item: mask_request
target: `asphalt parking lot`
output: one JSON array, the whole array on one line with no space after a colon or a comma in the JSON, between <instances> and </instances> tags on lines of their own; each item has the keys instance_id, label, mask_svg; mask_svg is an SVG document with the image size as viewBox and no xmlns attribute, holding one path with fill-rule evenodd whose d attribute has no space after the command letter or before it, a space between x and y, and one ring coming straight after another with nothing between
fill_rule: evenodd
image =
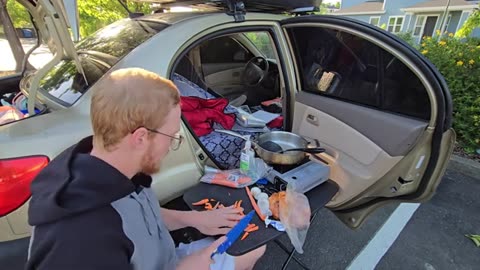
<instances>
[{"instance_id":1,"label":"asphalt parking lot","mask_svg":"<svg viewBox=\"0 0 480 270\"><path fill-rule=\"evenodd\" d=\"M405 211L395 211L395 218L401 221L387 222L396 209L397 205L391 205L377 211L357 230L353 231L346 227L329 210L323 210L311 226L305 248L305 253L297 256L311 269L424 269L429 270L438 269L479 269L480 263L480 250L464 234L480 234L480 175L477 180L454 171L448 170L433 199L419 206L411 217L402 215ZM255 268L256 270L271 269L281 269L283 262L287 257L286 253L275 244L270 244L265 255ZM296 262L292 261L287 269L302 269ZM288 238L284 236L281 240L290 247ZM392 239L392 232L399 232L397 239ZM402 222L406 223L405 227L400 227ZM411 205L403 205L399 207L408 206L411 210Z\"/></svg>"},{"instance_id":2,"label":"asphalt parking lot","mask_svg":"<svg viewBox=\"0 0 480 270\"><path fill-rule=\"evenodd\" d=\"M305 265L312 269L424 269L428 270L477 269L480 264L480 250L464 234L480 234L480 203L478 195L480 191L480 179L465 176L455 171L447 171L437 193L432 200L419 206L409 204L391 205L377 211L358 230L350 230L329 211L325 209L321 211L311 226L304 249L306 253L297 256ZM27 254L28 239L7 250L0 248L0 269L21 270ZM280 269L288 255L276 244L270 243L265 254L254 270L273 269ZM291 270L302 268L292 260L287 269ZM284 236L279 240L291 249L288 237ZM417 209L412 215L405 215L405 210Z\"/></svg>"}]
</instances>

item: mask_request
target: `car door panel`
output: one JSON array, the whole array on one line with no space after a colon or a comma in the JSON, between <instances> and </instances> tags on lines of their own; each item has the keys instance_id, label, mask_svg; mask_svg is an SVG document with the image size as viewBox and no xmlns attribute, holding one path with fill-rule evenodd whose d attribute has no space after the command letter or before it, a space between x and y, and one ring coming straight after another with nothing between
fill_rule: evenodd
<instances>
[{"instance_id":1,"label":"car door panel","mask_svg":"<svg viewBox=\"0 0 480 270\"><path fill-rule=\"evenodd\" d=\"M334 180L340 187L340 191L337 195L328 205L334 207L353 198L359 191L363 191L370 187L380 178L384 175L402 159L402 156L392 157L381 148L368 138L353 128L334 117L322 111L304 104L300 102L296 102L293 126L293 132L302 136L317 139L322 147L326 148L326 153L319 155L328 162L331 170L330 179ZM306 120L312 116L317 120L318 125L315 125Z\"/></svg>"},{"instance_id":2,"label":"car door panel","mask_svg":"<svg viewBox=\"0 0 480 270\"><path fill-rule=\"evenodd\" d=\"M204 70L206 70L205 74L210 74L205 76L205 81L209 88L213 90L224 97L232 97L234 98L244 93L246 88L243 84L241 79L243 72L244 68L244 64L234 63L229 63L225 64L206 64Z\"/></svg>"},{"instance_id":3,"label":"car door panel","mask_svg":"<svg viewBox=\"0 0 480 270\"><path fill-rule=\"evenodd\" d=\"M428 122L380 111L360 105L356 105L330 98L306 92L301 92L296 97L297 102L307 105L312 108L326 113L350 126L368 138L391 156L403 156L410 150L427 126Z\"/></svg>"},{"instance_id":4,"label":"car door panel","mask_svg":"<svg viewBox=\"0 0 480 270\"><path fill-rule=\"evenodd\" d=\"M415 50L411 48L394 36L380 29L352 19L328 16L309 16L286 19L282 22L287 41L293 60L298 91L295 96L292 131L306 137L316 138L327 151L319 156L329 163L331 170L330 178L340 185L339 194L327 205L348 227L358 227L369 213L388 202L399 201L417 202L432 197L451 152L456 134L450 129L451 119L451 100L443 78L434 67Z\"/></svg>"}]
</instances>

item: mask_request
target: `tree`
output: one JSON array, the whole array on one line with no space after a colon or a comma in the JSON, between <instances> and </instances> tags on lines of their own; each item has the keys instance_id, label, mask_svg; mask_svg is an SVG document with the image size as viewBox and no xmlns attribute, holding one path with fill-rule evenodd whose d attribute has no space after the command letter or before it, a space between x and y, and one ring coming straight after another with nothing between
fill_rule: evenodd
<instances>
[{"instance_id":1,"label":"tree","mask_svg":"<svg viewBox=\"0 0 480 270\"><path fill-rule=\"evenodd\" d=\"M469 17L462 27L456 34L457 37L466 37L470 36L470 35L474 29L480 27L480 11L479 9L475 9L475 10ZM480 5L479 3L479 7L480 9Z\"/></svg>"},{"instance_id":2,"label":"tree","mask_svg":"<svg viewBox=\"0 0 480 270\"><path fill-rule=\"evenodd\" d=\"M97 30L115 21L128 17L128 13L120 3L116 0L90 0L86 1L82 0L83 1L77 1L80 21L80 30L81 36L85 37L91 34ZM11 18L14 18L14 27L25 27L31 25L29 15L25 8L15 0L0 0L4 5L7 1L7 8ZM152 10L149 3L140 3L131 1L127 1L128 8L133 12L141 12L147 14L151 13ZM126 2L126 0L121 1Z\"/></svg>"},{"instance_id":3,"label":"tree","mask_svg":"<svg viewBox=\"0 0 480 270\"><path fill-rule=\"evenodd\" d=\"M86 37L99 29L115 21L119 20L128 16L127 12L121 4L116 0L90 0L86 1L78 1L78 6L80 21L80 30L81 36ZM20 41L16 28L28 27L32 26L29 15L25 7L15 0L0 0L0 21L3 26L6 37L8 41L16 62L16 71L20 71L23 60L25 56L25 52ZM133 12L142 12L146 14L151 13L151 9L149 3L141 3L129 1L126 6ZM29 68L31 66L27 63ZM126 0L121 0L125 2Z\"/></svg>"},{"instance_id":4,"label":"tree","mask_svg":"<svg viewBox=\"0 0 480 270\"><path fill-rule=\"evenodd\" d=\"M340 8L341 6L340 2L336 2L335 5L336 8Z\"/></svg>"},{"instance_id":5,"label":"tree","mask_svg":"<svg viewBox=\"0 0 480 270\"><path fill-rule=\"evenodd\" d=\"M324 3L322 3L319 8L319 11L315 14L325 14L329 13L326 11L328 11L327 9L328 5Z\"/></svg>"},{"instance_id":6,"label":"tree","mask_svg":"<svg viewBox=\"0 0 480 270\"><path fill-rule=\"evenodd\" d=\"M18 28L27 27L31 27L32 25L29 14L25 7L23 6L15 0L7 0L7 9L9 14L12 19L13 17L13 23L14 27Z\"/></svg>"},{"instance_id":7,"label":"tree","mask_svg":"<svg viewBox=\"0 0 480 270\"><path fill-rule=\"evenodd\" d=\"M127 17L128 13L120 3L116 0L111 0L107 1L103 0L90 0L86 1L78 1L78 5L80 24L80 33L82 37L86 37L101 28L113 22ZM141 12L146 14L151 13L150 5L145 3L130 2L127 2L130 11Z\"/></svg>"},{"instance_id":8,"label":"tree","mask_svg":"<svg viewBox=\"0 0 480 270\"><path fill-rule=\"evenodd\" d=\"M7 9L7 0L0 0L0 20L3 26L5 35L6 37L16 62L16 66L15 70L17 73L21 71L23 61L25 57L25 53L19 38L16 30L10 16L9 17L9 12Z\"/></svg>"}]
</instances>

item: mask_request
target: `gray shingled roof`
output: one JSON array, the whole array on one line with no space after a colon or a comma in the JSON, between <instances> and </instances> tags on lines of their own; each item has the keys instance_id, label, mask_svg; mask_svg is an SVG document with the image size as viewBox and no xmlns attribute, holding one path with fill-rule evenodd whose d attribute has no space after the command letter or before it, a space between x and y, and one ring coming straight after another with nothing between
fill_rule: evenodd
<instances>
[{"instance_id":1,"label":"gray shingled roof","mask_svg":"<svg viewBox=\"0 0 480 270\"><path fill-rule=\"evenodd\" d=\"M383 7L383 2L364 2L364 3L346 8L343 8L333 13L338 14L365 13L369 13L376 12L380 13L384 12Z\"/></svg>"}]
</instances>

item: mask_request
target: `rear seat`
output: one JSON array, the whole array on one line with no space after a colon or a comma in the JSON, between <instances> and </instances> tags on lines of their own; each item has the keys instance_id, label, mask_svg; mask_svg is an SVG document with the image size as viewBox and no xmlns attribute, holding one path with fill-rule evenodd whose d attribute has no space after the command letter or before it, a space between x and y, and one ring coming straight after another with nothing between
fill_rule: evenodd
<instances>
[{"instance_id":1,"label":"rear seat","mask_svg":"<svg viewBox=\"0 0 480 270\"><path fill-rule=\"evenodd\" d=\"M209 134L199 137L200 141L208 152L210 153L217 165L218 165L224 169L233 169L239 167L240 153L244 146L244 140L240 138L214 131ZM217 98L216 97L181 75L176 73L172 76L172 80L180 91L181 96L192 96L207 99ZM234 106L228 105L225 110L225 113L236 113L237 111ZM245 135L254 135L259 133L247 132L236 132ZM221 125L215 125L215 129L220 129Z\"/></svg>"}]
</instances>

